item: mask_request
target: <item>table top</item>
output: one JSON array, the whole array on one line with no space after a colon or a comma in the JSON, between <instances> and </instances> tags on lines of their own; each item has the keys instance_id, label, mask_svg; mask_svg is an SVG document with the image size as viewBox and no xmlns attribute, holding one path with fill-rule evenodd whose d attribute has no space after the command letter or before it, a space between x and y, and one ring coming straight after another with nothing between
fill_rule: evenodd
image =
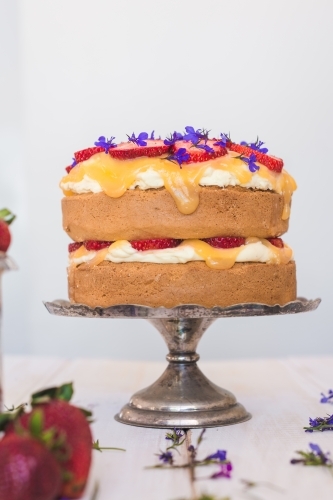
<instances>
[{"instance_id":1,"label":"table top","mask_svg":"<svg viewBox=\"0 0 333 500\"><path fill-rule=\"evenodd\" d=\"M148 429L122 425L112 418L127 401L133 393L155 381L165 368L165 363L119 361L100 359L83 359L69 360L57 358L6 356L4 360L4 403L9 406L25 402L34 390L74 380L75 393L73 403L93 409L95 421L92 425L94 440L99 439L100 445L125 448L127 452L113 451L94 452L93 466L84 500L92 500L94 488L99 485L97 500L127 500L132 498L146 500L193 500L205 492L219 499L280 500L333 500L333 476L330 470L323 467L308 467L290 464L290 459L297 457L296 450L307 450L310 442L319 444L324 452L330 451L333 457L333 432L304 433L303 426L308 425L308 419L333 413L333 405L319 403L321 393L333 387L333 357L243 360L211 362L199 362L200 369L215 383L231 391L252 415L252 420L234 426L207 429L199 450L199 457L203 458L219 449L226 450L233 465L232 478L207 479L219 469L217 465L197 468L197 480L192 482L188 468L164 470L145 468L159 463L156 455L166 449L165 430ZM186 443L174 454L178 464L186 463L189 443L195 444L200 430L188 432ZM255 486L245 489L242 480L256 482Z\"/></svg>"}]
</instances>

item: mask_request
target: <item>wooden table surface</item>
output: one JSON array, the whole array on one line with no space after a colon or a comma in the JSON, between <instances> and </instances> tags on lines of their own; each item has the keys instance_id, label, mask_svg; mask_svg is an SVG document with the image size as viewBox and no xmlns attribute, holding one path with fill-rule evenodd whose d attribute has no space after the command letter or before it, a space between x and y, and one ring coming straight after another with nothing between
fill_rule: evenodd
<instances>
[{"instance_id":1,"label":"wooden table surface","mask_svg":"<svg viewBox=\"0 0 333 500\"><path fill-rule=\"evenodd\" d=\"M211 380L225 388L231 390L252 415L252 419L245 423L227 427L207 429L199 451L199 459L220 449L226 450L233 465L232 479L206 479L217 470L218 466L201 467L197 474L198 478L195 482L191 481L188 469L168 470L145 469L159 462L155 454L166 449L165 430L138 428L117 423L112 416L128 401L132 393L152 383L164 371L165 363L115 361L99 359L84 359L70 360L55 358L6 356L4 360L4 401L7 406L15 405L27 400L32 391L52 385L73 381L75 385L74 403L92 409L95 417L93 428L94 439L99 439L101 445L125 448L127 452L115 451L94 452L94 459L89 484L83 500L90 500L95 486L99 485L98 500L121 500L125 499L152 500L196 499L204 492L220 498L228 497L232 500L243 499L280 500L333 500L333 475L330 470L320 467L306 467L289 463L296 450L307 450L309 442L320 444L324 452L329 451L333 454L333 432L304 433L302 427L308 424L308 419L333 413L333 405L319 403L320 393L333 387L333 357L243 360L199 363L200 367ZM177 463L184 463L187 459L187 448L184 444L177 455ZM195 443L200 431L195 429L188 434L187 445ZM242 483L243 479L256 482L257 486L245 491Z\"/></svg>"}]
</instances>

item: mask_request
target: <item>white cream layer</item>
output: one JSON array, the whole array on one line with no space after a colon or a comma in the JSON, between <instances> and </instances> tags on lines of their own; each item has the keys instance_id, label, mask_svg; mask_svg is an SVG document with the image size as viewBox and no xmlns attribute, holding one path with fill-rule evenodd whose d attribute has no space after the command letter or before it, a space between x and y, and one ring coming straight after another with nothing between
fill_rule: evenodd
<instances>
[{"instance_id":1,"label":"white cream layer","mask_svg":"<svg viewBox=\"0 0 333 500\"><path fill-rule=\"evenodd\" d=\"M216 186L220 187L235 186L263 190L273 190L272 184L266 179L254 173L248 183L241 183L233 173L226 171L214 168L208 165L204 172L198 184L202 186ZM150 167L145 171L137 174L135 181L128 189L134 189L137 187L142 190L164 188L164 181L160 174ZM84 178L79 182L63 182L60 184L61 188L67 191L71 191L77 194L92 193L97 193L102 192L102 188L98 182L92 179L88 175L84 175ZM248 172L248 166L244 163L243 170Z\"/></svg>"},{"instance_id":2,"label":"white cream layer","mask_svg":"<svg viewBox=\"0 0 333 500\"><path fill-rule=\"evenodd\" d=\"M146 262L160 264L175 264L180 263L182 264L193 261L204 261L204 258L197 254L192 246L186 244L186 242L182 242L178 247L165 249L153 250L139 251L133 248L127 240L120 240L110 245L104 260L110 261L114 263L135 262ZM241 246L235 262L258 262L265 263L274 260L274 253L270 248L264 245L260 240L254 243L249 243ZM87 255L77 258L69 256L70 263L77 265L88 262L96 256L97 252L91 250Z\"/></svg>"}]
</instances>

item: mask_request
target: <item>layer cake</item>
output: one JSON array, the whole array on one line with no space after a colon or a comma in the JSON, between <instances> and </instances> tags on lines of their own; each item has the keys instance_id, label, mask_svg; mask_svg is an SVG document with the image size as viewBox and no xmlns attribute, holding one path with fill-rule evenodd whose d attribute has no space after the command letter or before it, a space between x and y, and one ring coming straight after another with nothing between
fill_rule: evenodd
<instances>
[{"instance_id":1,"label":"layer cake","mask_svg":"<svg viewBox=\"0 0 333 500\"><path fill-rule=\"evenodd\" d=\"M288 228L292 193L296 188L295 180L283 169L283 161L270 155L261 141L238 144L222 133L219 139L210 139L207 131L186 126L185 133L175 132L163 141L145 133L129 136L127 142L116 144L113 138L100 137L93 147L74 153L75 160L60 183L65 195L62 201L63 227L74 242L69 245L69 295L72 302L105 307L118 304L133 304L172 307L183 304L198 304L208 307L255 302L270 304L284 304L296 298L296 272L291 250L280 237Z\"/></svg>"}]
</instances>

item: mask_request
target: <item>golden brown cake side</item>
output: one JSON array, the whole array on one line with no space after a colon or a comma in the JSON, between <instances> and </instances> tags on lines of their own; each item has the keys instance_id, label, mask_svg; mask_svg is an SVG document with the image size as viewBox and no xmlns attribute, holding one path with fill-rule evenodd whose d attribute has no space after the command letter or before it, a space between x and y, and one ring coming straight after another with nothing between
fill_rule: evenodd
<instances>
[{"instance_id":1,"label":"golden brown cake side","mask_svg":"<svg viewBox=\"0 0 333 500\"><path fill-rule=\"evenodd\" d=\"M287 232L289 220L282 220L284 197L276 192L255 190L237 187L220 188L216 187L199 187L200 204L194 213L186 215L179 212L173 199L165 189L127 190L120 198L112 198L103 193L74 195L62 198L63 226L68 235L75 241L94 240L114 241L123 239L130 240L156 238L206 238L216 236L232 236L270 238Z\"/></svg>"},{"instance_id":2,"label":"golden brown cake side","mask_svg":"<svg viewBox=\"0 0 333 500\"><path fill-rule=\"evenodd\" d=\"M163 306L168 308L183 304L197 304L207 307L220 306L225 307L233 304L254 302L272 305L277 304L281 305L296 299L296 273L295 262L291 260L288 264L236 263L230 270L212 270L203 262L191 262L184 264L118 263L104 262L97 266L91 266L84 264L69 269L69 297L72 302L85 304L92 307L100 306L105 307L118 304L135 304L156 307Z\"/></svg>"}]
</instances>

